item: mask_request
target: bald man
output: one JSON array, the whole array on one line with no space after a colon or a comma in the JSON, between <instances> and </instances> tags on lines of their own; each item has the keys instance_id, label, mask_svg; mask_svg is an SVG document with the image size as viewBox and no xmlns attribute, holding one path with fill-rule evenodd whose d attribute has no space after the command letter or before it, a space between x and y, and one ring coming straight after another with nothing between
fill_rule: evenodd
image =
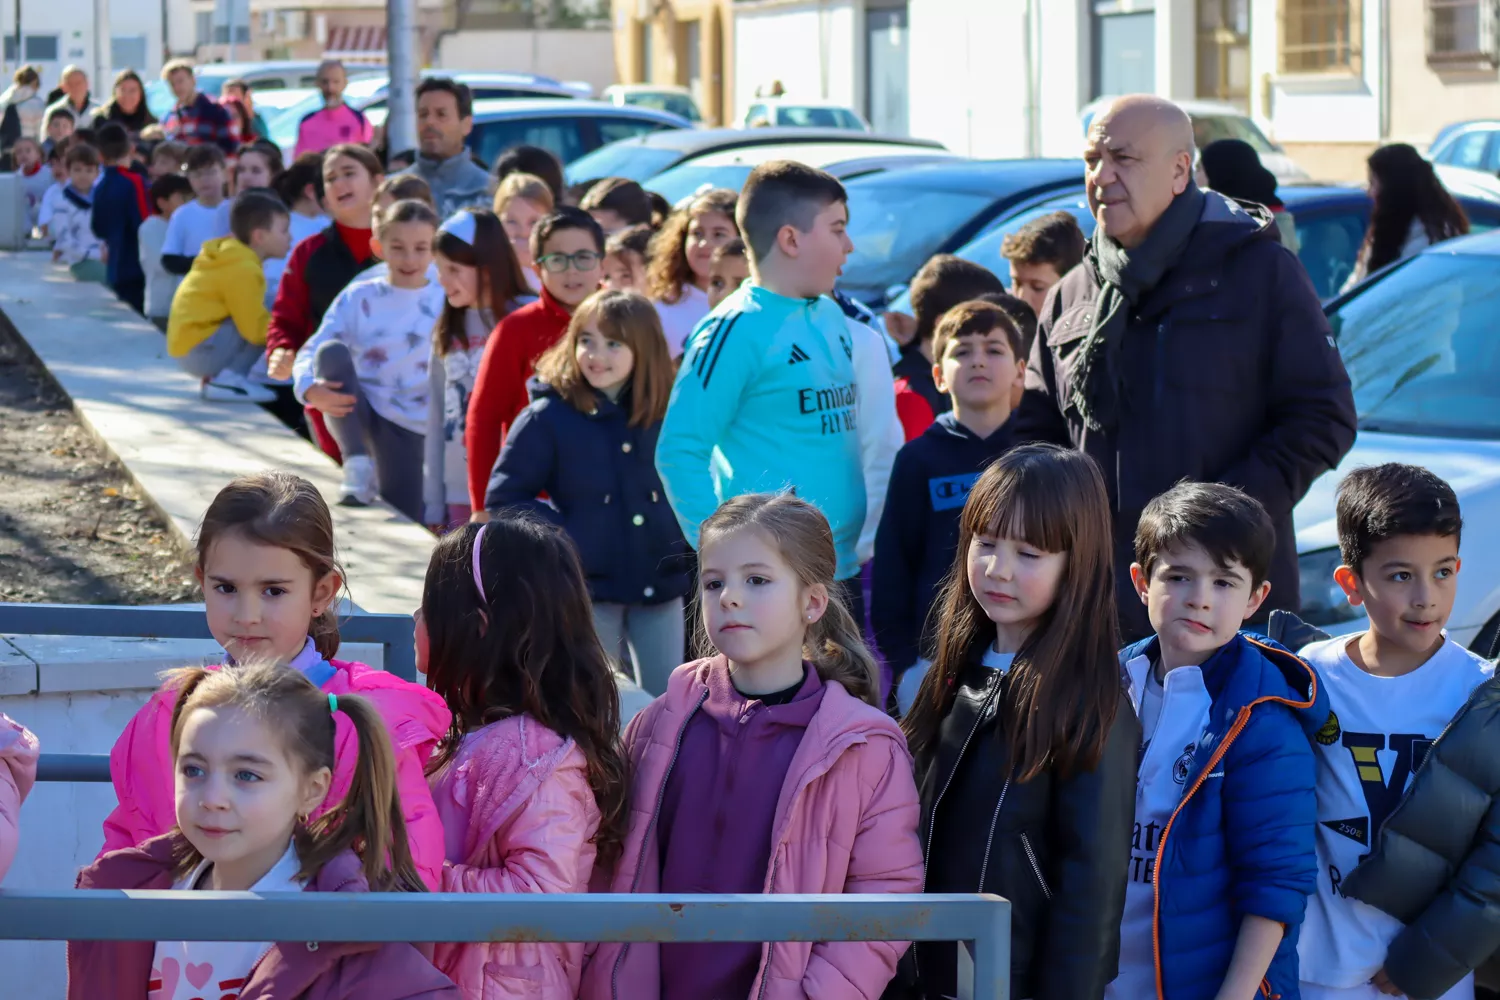
<instances>
[{"instance_id":1,"label":"bald man","mask_svg":"<svg viewBox=\"0 0 1500 1000\"><path fill-rule=\"evenodd\" d=\"M1138 517L1148 501L1183 479L1228 483L1244 490L1266 507L1278 534L1261 620L1274 608L1296 610L1301 602L1292 510L1317 476L1336 465L1355 440L1355 413L1350 384L1313 287L1296 256L1277 242L1272 214L1195 186L1193 123L1178 106L1151 95L1120 98L1090 124L1084 152L1088 201L1097 224L1084 260L1054 288L1042 310L1022 402L1013 421L1018 438L1049 441L1081 449L1098 461L1112 495L1119 622L1127 642L1152 634L1149 619L1128 575Z\"/></svg>"}]
</instances>

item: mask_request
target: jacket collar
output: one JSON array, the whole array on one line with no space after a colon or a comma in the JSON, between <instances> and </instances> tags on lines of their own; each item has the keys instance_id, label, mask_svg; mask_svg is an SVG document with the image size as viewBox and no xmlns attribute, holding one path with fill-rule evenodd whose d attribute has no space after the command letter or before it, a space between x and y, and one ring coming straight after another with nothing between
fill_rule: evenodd
<instances>
[{"instance_id":1,"label":"jacket collar","mask_svg":"<svg viewBox=\"0 0 1500 1000\"><path fill-rule=\"evenodd\" d=\"M544 285L541 290L538 302L541 311L550 317L566 324L571 322L572 310L554 298Z\"/></svg>"},{"instance_id":2,"label":"jacket collar","mask_svg":"<svg viewBox=\"0 0 1500 1000\"><path fill-rule=\"evenodd\" d=\"M78 208L87 210L92 208L92 199L79 195L70 183L63 190L64 197Z\"/></svg>"}]
</instances>

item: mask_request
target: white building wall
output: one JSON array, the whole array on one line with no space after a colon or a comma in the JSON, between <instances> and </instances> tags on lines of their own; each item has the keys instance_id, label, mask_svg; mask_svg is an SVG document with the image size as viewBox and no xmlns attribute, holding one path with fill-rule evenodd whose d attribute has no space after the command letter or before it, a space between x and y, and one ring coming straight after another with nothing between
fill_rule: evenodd
<instances>
[{"instance_id":1,"label":"white building wall","mask_svg":"<svg viewBox=\"0 0 1500 1000\"><path fill-rule=\"evenodd\" d=\"M1258 119L1276 142L1305 143L1374 143L1381 139L1381 4L1367 3L1363 5L1362 73L1357 77L1328 74L1282 75L1278 73L1278 21L1274 4L1252 5L1251 59L1252 63L1252 102ZM1261 81L1270 76L1270 109L1263 106Z\"/></svg>"},{"instance_id":2,"label":"white building wall","mask_svg":"<svg viewBox=\"0 0 1500 1000\"><path fill-rule=\"evenodd\" d=\"M25 58L27 49L23 45L22 62L34 63L41 71L44 91L57 86L64 65L77 64L89 73L92 93L101 101L108 100L113 73L126 68L134 68L148 81L158 75L162 62L162 8L160 0L110 0L109 11L113 38L143 42L144 62L140 65L113 65L109 80L93 81L95 57L93 0L49 0L45 3L22 3L21 8L21 29L24 40L28 36L51 36L57 40L55 59L39 60ZM15 32L15 4L3 3L0 7L0 35L13 36ZM5 66L6 80L16 66L13 61Z\"/></svg>"},{"instance_id":3,"label":"white building wall","mask_svg":"<svg viewBox=\"0 0 1500 1000\"><path fill-rule=\"evenodd\" d=\"M773 81L780 81L787 97L829 100L861 110L864 100L863 65L863 7L848 0L833 0L827 3L760 4L736 5L734 12L734 82L735 118L741 118L758 90L768 88ZM922 134L917 116L913 109L912 124L914 134Z\"/></svg>"},{"instance_id":4,"label":"white building wall","mask_svg":"<svg viewBox=\"0 0 1500 1000\"><path fill-rule=\"evenodd\" d=\"M617 81L613 35L604 30L468 30L443 34L434 60L437 66L475 71L488 70L538 73L564 80L586 81L597 93Z\"/></svg>"}]
</instances>

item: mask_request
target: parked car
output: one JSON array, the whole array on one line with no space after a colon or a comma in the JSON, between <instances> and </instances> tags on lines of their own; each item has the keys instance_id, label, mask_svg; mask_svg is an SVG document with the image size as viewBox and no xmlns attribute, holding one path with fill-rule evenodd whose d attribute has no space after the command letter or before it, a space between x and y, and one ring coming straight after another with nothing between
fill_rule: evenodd
<instances>
[{"instance_id":1,"label":"parked car","mask_svg":"<svg viewBox=\"0 0 1500 1000\"><path fill-rule=\"evenodd\" d=\"M1281 183L1306 182L1310 176L1288 156L1281 147L1270 140L1253 120L1232 105L1209 101L1181 100L1174 102L1189 115L1193 124L1195 145L1200 149L1217 140L1231 138L1243 140L1256 150L1264 166L1274 174ZM1087 132L1093 119L1115 98L1101 97L1087 104L1079 113L1083 131Z\"/></svg>"},{"instance_id":2,"label":"parked car","mask_svg":"<svg viewBox=\"0 0 1500 1000\"><path fill-rule=\"evenodd\" d=\"M199 91L210 97L219 98L226 81L244 79L252 91L303 88L315 89L319 61L307 61L276 61L207 63L196 66L194 71ZM164 80L156 79L146 85L147 106L156 117L161 118L172 109L175 102L169 86ZM385 73L385 64L346 66L351 83L360 76L371 73Z\"/></svg>"},{"instance_id":3,"label":"parked car","mask_svg":"<svg viewBox=\"0 0 1500 1000\"><path fill-rule=\"evenodd\" d=\"M774 128L751 130L720 128L650 133L611 144L575 161L566 172L569 184L605 177L622 177L644 183L669 169L694 158L733 149L745 149L764 144L813 143L878 143L918 147L941 151L944 147L935 141L864 134L841 129L813 128L806 129Z\"/></svg>"},{"instance_id":4,"label":"parked car","mask_svg":"<svg viewBox=\"0 0 1500 1000\"><path fill-rule=\"evenodd\" d=\"M314 88L293 87L289 88L261 90L253 92L254 109L265 119L269 126L281 115L301 104L310 97L317 96L319 92Z\"/></svg>"},{"instance_id":5,"label":"parked car","mask_svg":"<svg viewBox=\"0 0 1500 1000\"><path fill-rule=\"evenodd\" d=\"M1500 308L1500 232L1443 242L1381 271L1327 307L1327 314L1352 383L1360 427L1354 447L1336 469L1317 479L1294 512L1301 572L1302 616L1336 635L1367 628L1364 610L1350 606L1331 577L1340 561L1335 520L1335 489L1343 475L1357 467L1391 461L1423 465L1449 482L1459 497L1465 521L1461 552L1476 556L1464 562L1447 631L1451 638L1492 657L1500 630L1500 563L1488 557L1500 548L1500 341L1494 337L1494 317Z\"/></svg>"},{"instance_id":6,"label":"parked car","mask_svg":"<svg viewBox=\"0 0 1500 1000\"><path fill-rule=\"evenodd\" d=\"M903 167L955 159L953 154L920 146L870 141L864 142L764 144L705 154L686 161L650 179L646 186L675 204L702 188L713 187L740 190L754 168L770 160L793 160L824 170L843 180Z\"/></svg>"},{"instance_id":7,"label":"parked car","mask_svg":"<svg viewBox=\"0 0 1500 1000\"><path fill-rule=\"evenodd\" d=\"M1500 170L1500 119L1484 119L1454 123L1441 129L1428 148L1428 158L1437 164L1483 171L1493 175Z\"/></svg>"},{"instance_id":8,"label":"parked car","mask_svg":"<svg viewBox=\"0 0 1500 1000\"><path fill-rule=\"evenodd\" d=\"M757 98L747 108L739 123L741 128L783 127L823 127L865 132L871 132L870 124L859 114L848 107L831 102L814 100L794 100L786 98Z\"/></svg>"},{"instance_id":9,"label":"parked car","mask_svg":"<svg viewBox=\"0 0 1500 1000\"><path fill-rule=\"evenodd\" d=\"M600 99L615 105L645 107L676 114L696 124L703 122L703 117L696 102L687 88L665 85L643 84L615 84L604 89Z\"/></svg>"}]
</instances>

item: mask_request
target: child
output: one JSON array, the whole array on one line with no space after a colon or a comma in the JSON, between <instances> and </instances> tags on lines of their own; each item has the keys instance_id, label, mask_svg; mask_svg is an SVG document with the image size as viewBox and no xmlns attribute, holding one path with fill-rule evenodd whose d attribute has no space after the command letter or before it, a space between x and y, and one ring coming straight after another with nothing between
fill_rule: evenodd
<instances>
[{"instance_id":1,"label":"child","mask_svg":"<svg viewBox=\"0 0 1500 1000\"><path fill-rule=\"evenodd\" d=\"M908 710L928 661L931 611L958 546L961 517L967 495L987 465L1012 445L1007 423L1013 410L1013 389L1023 384L1025 367L1019 332L999 307L979 302L963 304L949 311L939 323L934 339L934 381L953 401L952 411L944 414L918 438L902 447L892 468L888 494L875 543L872 582L872 622L883 658L892 667L901 712Z\"/></svg>"},{"instance_id":2,"label":"child","mask_svg":"<svg viewBox=\"0 0 1500 1000\"><path fill-rule=\"evenodd\" d=\"M1113 1000L1147 997L1298 997L1297 940L1309 894L1315 892L1315 767L1311 742L1333 724L1325 691L1312 667L1269 640L1239 629L1266 600L1275 533L1269 516L1256 500L1228 485L1184 482L1149 502L1139 520L1130 575L1156 634L1120 652L1143 729L1117 979L1106 995Z\"/></svg>"},{"instance_id":3,"label":"child","mask_svg":"<svg viewBox=\"0 0 1500 1000\"><path fill-rule=\"evenodd\" d=\"M606 244L606 254L603 262L601 288L613 291L631 291L644 294L647 286L647 262L649 258L651 241L655 232L649 225L637 225L622 230L609 237Z\"/></svg>"},{"instance_id":4,"label":"child","mask_svg":"<svg viewBox=\"0 0 1500 1000\"><path fill-rule=\"evenodd\" d=\"M632 808L620 864L603 873L612 892L811 893L908 893L922 890L918 799L903 735L874 704L880 686L875 665L835 587L836 554L829 523L812 505L787 493L740 495L706 518L700 537L702 628L715 654L676 669L665 692L632 721L624 736L630 762ZM612 984L629 984L629 996L681 1000L712 997L880 997L906 945L882 942L725 943L601 945L586 969L581 998L599 1000L615 995Z\"/></svg>"},{"instance_id":5,"label":"child","mask_svg":"<svg viewBox=\"0 0 1500 1000\"><path fill-rule=\"evenodd\" d=\"M222 239L232 234L230 215L232 202L225 199L225 156L215 145L199 145L191 148L185 160L186 173L194 192L194 199L176 212L169 224L162 251L162 266L171 274L186 275L204 245L210 241Z\"/></svg>"},{"instance_id":6,"label":"child","mask_svg":"<svg viewBox=\"0 0 1500 1000\"><path fill-rule=\"evenodd\" d=\"M1424 468L1393 463L1353 470L1338 486L1337 519L1342 562L1333 576L1353 604L1369 612L1368 630L1309 645L1300 653L1323 679L1338 726L1317 734L1317 886L1300 944L1303 998L1375 998L1388 991L1387 950L1399 966L1401 991L1420 997L1473 997L1467 969L1454 976L1448 934L1462 925L1451 922L1454 897L1464 895L1464 877L1445 891L1447 915L1424 916L1417 924L1444 933L1432 939L1400 927L1422 912L1402 903L1400 918L1348 897L1344 879L1366 856L1378 830L1393 856L1374 895L1383 900L1399 899L1418 884L1429 901L1443 886L1420 879L1391 878L1396 855L1388 818L1434 742L1477 687L1494 676L1494 666L1449 638L1443 631L1452 610L1460 564L1461 517L1458 500L1448 484ZM1407 808L1407 825L1455 821L1473 810L1467 792L1425 820ZM1451 828L1439 843L1470 846L1473 830L1460 842ZM1443 990L1421 991L1437 970L1447 984ZM1434 957L1429 948L1441 941L1444 954Z\"/></svg>"},{"instance_id":7,"label":"child","mask_svg":"<svg viewBox=\"0 0 1500 1000\"><path fill-rule=\"evenodd\" d=\"M74 277L81 281L104 282L107 276L104 245L93 233L91 223L94 186L100 176L100 156L93 147L80 143L68 147L64 160L69 182L57 201L48 225L48 232L54 239L53 260L68 266Z\"/></svg>"},{"instance_id":8,"label":"child","mask_svg":"<svg viewBox=\"0 0 1500 1000\"><path fill-rule=\"evenodd\" d=\"M107 248L107 281L118 297L144 316L145 274L140 264L138 233L141 223L150 213L144 181L131 167L131 140L124 127L115 122L106 122L99 128L99 152L106 167L95 191L91 219L92 232Z\"/></svg>"},{"instance_id":9,"label":"child","mask_svg":"<svg viewBox=\"0 0 1500 1000\"><path fill-rule=\"evenodd\" d=\"M28 212L28 231L36 227L42 200L48 188L54 181L46 167L46 157L39 142L32 137L24 136L16 141L11 151L17 170L21 174Z\"/></svg>"},{"instance_id":10,"label":"child","mask_svg":"<svg viewBox=\"0 0 1500 1000\"><path fill-rule=\"evenodd\" d=\"M21 807L34 784L39 751L38 738L23 726L0 713L0 882L13 862L19 843L19 824Z\"/></svg>"},{"instance_id":11,"label":"child","mask_svg":"<svg viewBox=\"0 0 1500 1000\"><path fill-rule=\"evenodd\" d=\"M738 289L750 276L745 244L741 239L735 238L714 250L711 262L707 292L709 308L713 310L726 298Z\"/></svg>"},{"instance_id":12,"label":"child","mask_svg":"<svg viewBox=\"0 0 1500 1000\"><path fill-rule=\"evenodd\" d=\"M504 227L493 212L464 210L442 224L433 247L446 301L435 329L428 375L428 416L425 433L423 504L423 522L438 532L469 521L473 509L469 502L468 460L464 442L468 404L485 347L498 321L532 299Z\"/></svg>"},{"instance_id":13,"label":"child","mask_svg":"<svg viewBox=\"0 0 1500 1000\"><path fill-rule=\"evenodd\" d=\"M36 226L39 233L45 238L51 238L50 225L58 204L62 200L64 191L69 187L69 178L65 160L69 143L63 142L47 153L47 171L51 181L44 194L38 209Z\"/></svg>"},{"instance_id":14,"label":"child","mask_svg":"<svg viewBox=\"0 0 1500 1000\"><path fill-rule=\"evenodd\" d=\"M287 255L289 244L288 210L274 195L252 190L235 199L230 216L231 236L206 242L173 297L167 329L167 351L188 374L201 378L200 394L205 401L266 403L275 400L275 393L245 377L264 351L269 315L265 306L264 259ZM177 213L188 210L193 203L186 204ZM166 239L171 240L171 221Z\"/></svg>"},{"instance_id":15,"label":"child","mask_svg":"<svg viewBox=\"0 0 1500 1000\"><path fill-rule=\"evenodd\" d=\"M44 122L44 127L46 138L43 143L43 150L49 152L74 134L75 117L71 111L64 107L57 106L47 111Z\"/></svg>"},{"instance_id":16,"label":"child","mask_svg":"<svg viewBox=\"0 0 1500 1000\"><path fill-rule=\"evenodd\" d=\"M1074 216L1066 211L1054 211L1028 223L1002 241L1001 254L1009 263L1011 292L1029 305L1039 318L1043 312L1043 305L1050 290L1070 270L1082 260L1086 245L1086 239Z\"/></svg>"},{"instance_id":17,"label":"child","mask_svg":"<svg viewBox=\"0 0 1500 1000\"><path fill-rule=\"evenodd\" d=\"M1080 453L1032 444L1014 449L992 463L977 480L962 511L958 549L942 591L936 657L902 726L915 756L927 862L926 892L990 892L1012 900L1011 991L1017 997L1099 997L1116 970L1139 727L1125 697L1115 656L1111 524L1104 482L1093 462ZM956 963L953 948L919 942L903 975L926 1000L955 995Z\"/></svg>"},{"instance_id":18,"label":"child","mask_svg":"<svg viewBox=\"0 0 1500 1000\"><path fill-rule=\"evenodd\" d=\"M203 589L210 632L226 652L228 673L240 670L243 663L271 661L301 672L327 696L362 695L380 712L396 751L394 776L417 870L429 890L441 887L443 834L422 769L452 719L441 698L425 688L363 664L332 659L339 647L338 600L344 577L336 561L331 513L314 485L286 472L268 472L236 479L221 490L207 510L197 536L197 576ZM133 717L111 752L111 773L119 803L104 823L104 853L128 847L170 831L174 823L170 732L178 691L165 686ZM333 779L312 818L342 803L367 752L347 716L335 718Z\"/></svg>"},{"instance_id":19,"label":"child","mask_svg":"<svg viewBox=\"0 0 1500 1000\"><path fill-rule=\"evenodd\" d=\"M183 174L166 174L152 181L148 196L155 211L142 222L138 231L138 247L140 264L146 280L145 314L162 332L166 331L173 298L181 280L162 266L161 253L171 216L192 198L191 184Z\"/></svg>"},{"instance_id":20,"label":"child","mask_svg":"<svg viewBox=\"0 0 1500 1000\"><path fill-rule=\"evenodd\" d=\"M253 188L271 189L276 178L285 171L280 148L266 141L244 143L237 152L232 177L233 192L237 194Z\"/></svg>"},{"instance_id":21,"label":"child","mask_svg":"<svg viewBox=\"0 0 1500 1000\"><path fill-rule=\"evenodd\" d=\"M324 694L305 674L281 665L263 664L227 670L188 668L173 673L168 684L175 704L167 730L176 789L175 827L138 845L105 854L78 875L77 889L287 892L423 891L408 846L402 799L392 779L397 767L388 731L373 701L353 694ZM68 998L75 1000L108 995L126 1000L207 996L357 997L375 1000L459 1000L459 991L410 943L154 942L73 941L68 944ZM335 807L312 821L342 769L352 773L348 798L334 798ZM354 761L339 760L343 750L354 750ZM358 742L341 746L340 731Z\"/></svg>"},{"instance_id":22,"label":"child","mask_svg":"<svg viewBox=\"0 0 1500 1000\"><path fill-rule=\"evenodd\" d=\"M183 143L175 141L163 141L152 150L149 171L150 177L153 182L163 176L183 173L189 147Z\"/></svg>"},{"instance_id":23,"label":"child","mask_svg":"<svg viewBox=\"0 0 1500 1000\"><path fill-rule=\"evenodd\" d=\"M981 266L951 255L936 255L927 261L912 280L910 295L914 317L914 331L911 341L902 348L901 356L894 367L894 375L906 385L897 387L927 403L932 417L915 422L922 430L938 415L947 411L951 405L949 397L937 390L932 374L935 361L932 348L932 339L938 322L948 310L961 303L977 299L986 294L1006 292L1005 284L995 275Z\"/></svg>"},{"instance_id":24,"label":"child","mask_svg":"<svg viewBox=\"0 0 1500 1000\"><path fill-rule=\"evenodd\" d=\"M643 224L658 228L664 220L663 202L643 188L638 182L620 177L602 179L594 184L579 202L578 207L592 216L608 237L628 227Z\"/></svg>"},{"instance_id":25,"label":"child","mask_svg":"<svg viewBox=\"0 0 1500 1000\"><path fill-rule=\"evenodd\" d=\"M976 301L985 302L998 307L1014 324L1020 335L1020 351L1018 355L1023 371L1023 382L1013 390L1012 410L1019 406L1024 394L1024 373L1036 337L1038 326L1036 313L1026 301L1005 291L983 295Z\"/></svg>"},{"instance_id":26,"label":"child","mask_svg":"<svg viewBox=\"0 0 1500 1000\"><path fill-rule=\"evenodd\" d=\"M484 498L489 476L511 425L527 403L526 385L537 359L559 340L568 328L573 310L599 286L599 266L604 250L604 235L597 222L579 208L563 207L539 222L531 235L535 272L543 285L540 300L515 310L500 322L485 348L469 402L466 433L470 503L476 514L484 509Z\"/></svg>"},{"instance_id":27,"label":"child","mask_svg":"<svg viewBox=\"0 0 1500 1000\"><path fill-rule=\"evenodd\" d=\"M537 222L554 211L555 201L552 190L543 179L528 173L512 173L503 178L496 190L493 201L494 211L504 226L524 273L531 274L535 266L530 247L530 238Z\"/></svg>"},{"instance_id":28,"label":"child","mask_svg":"<svg viewBox=\"0 0 1500 1000\"><path fill-rule=\"evenodd\" d=\"M250 160L265 159L268 167L274 164L277 169L268 184L288 207L290 214L290 244L293 250L304 240L320 233L328 227L329 221L322 209L322 154L303 154L286 170L279 170L279 149L273 162L270 158L270 147L263 142L246 148L256 152L266 151L261 157L252 156ZM270 258L265 263L268 309L273 307L283 274L290 259L289 255L282 258Z\"/></svg>"},{"instance_id":29,"label":"child","mask_svg":"<svg viewBox=\"0 0 1500 1000\"><path fill-rule=\"evenodd\" d=\"M674 374L655 309L646 298L629 292L598 292L578 306L565 336L537 362L537 377L529 385L532 401L512 426L489 481L484 506L493 514L516 508L535 512L567 529L585 565L596 626L605 649L614 652L627 640L637 683L653 695L665 693L668 675L683 661L683 599L690 584L683 534L665 501L654 461L657 440Z\"/></svg>"},{"instance_id":30,"label":"child","mask_svg":"<svg viewBox=\"0 0 1500 1000\"><path fill-rule=\"evenodd\" d=\"M430 185L422 178L412 173L387 176L375 189L375 210L377 214L385 212L397 202L404 200L415 200L425 203L436 212L436 207Z\"/></svg>"},{"instance_id":31,"label":"child","mask_svg":"<svg viewBox=\"0 0 1500 1000\"><path fill-rule=\"evenodd\" d=\"M323 413L345 461L339 503L349 506L366 506L380 496L418 524L422 516L424 435L429 408L428 381L432 330L443 309L443 287L429 278L439 218L424 202L409 200L398 202L378 217L372 250L387 262L388 273L352 283L334 300L318 330L297 355L292 382L298 401Z\"/></svg>"},{"instance_id":32,"label":"child","mask_svg":"<svg viewBox=\"0 0 1500 1000\"><path fill-rule=\"evenodd\" d=\"M596 861L608 868L619 858L627 820L626 762L619 746L619 709L615 678L603 649L589 635L589 601L579 560L562 533L528 518L463 527L438 542L428 569L418 623L419 668L452 708L454 724L428 768L434 800L449 843L442 891L470 893L586 893ZM572 1000L579 994L584 944L439 944L433 962L471 998L498 996Z\"/></svg>"},{"instance_id":33,"label":"child","mask_svg":"<svg viewBox=\"0 0 1500 1000\"><path fill-rule=\"evenodd\" d=\"M730 190L714 189L695 197L687 208L672 215L652 240L645 293L656 302L671 355L674 359L681 355L687 338L712 308L706 295L714 251L739 236L735 215L738 196ZM833 290L831 286L819 294Z\"/></svg>"}]
</instances>

